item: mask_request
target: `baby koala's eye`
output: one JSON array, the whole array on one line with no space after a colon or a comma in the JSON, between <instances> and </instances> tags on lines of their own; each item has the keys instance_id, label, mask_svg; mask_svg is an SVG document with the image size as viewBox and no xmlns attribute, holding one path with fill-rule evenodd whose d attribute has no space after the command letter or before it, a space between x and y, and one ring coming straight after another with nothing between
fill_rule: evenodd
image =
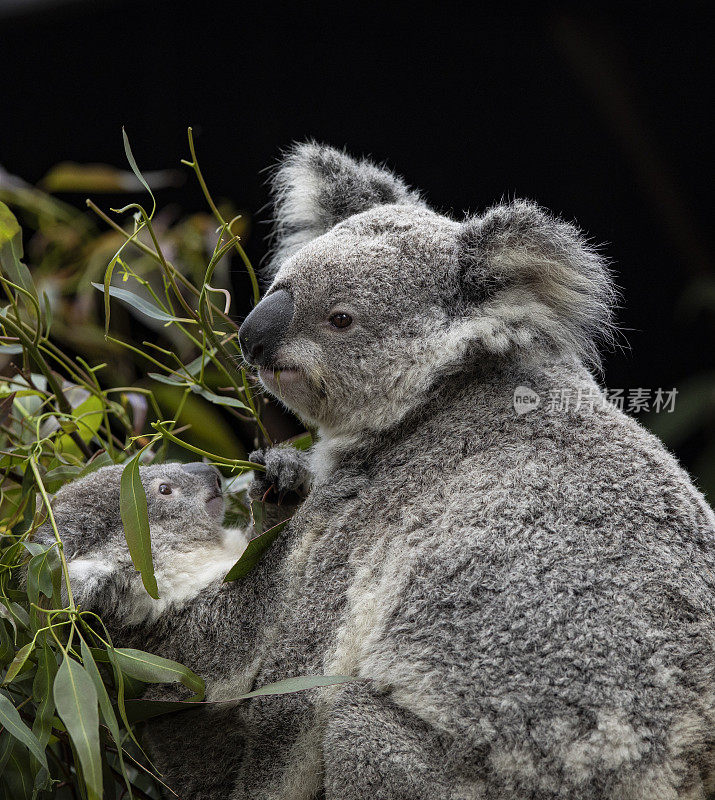
<instances>
[{"instance_id":1,"label":"baby koala's eye","mask_svg":"<svg viewBox=\"0 0 715 800\"><path fill-rule=\"evenodd\" d=\"M159 486L159 490L160 494L165 495L169 495L172 493L172 489L170 485L165 483L163 483Z\"/></svg>"},{"instance_id":2,"label":"baby koala's eye","mask_svg":"<svg viewBox=\"0 0 715 800\"><path fill-rule=\"evenodd\" d=\"M352 324L353 318L348 314L343 312L339 312L330 316L329 320L332 326L336 328L343 329L348 327Z\"/></svg>"}]
</instances>

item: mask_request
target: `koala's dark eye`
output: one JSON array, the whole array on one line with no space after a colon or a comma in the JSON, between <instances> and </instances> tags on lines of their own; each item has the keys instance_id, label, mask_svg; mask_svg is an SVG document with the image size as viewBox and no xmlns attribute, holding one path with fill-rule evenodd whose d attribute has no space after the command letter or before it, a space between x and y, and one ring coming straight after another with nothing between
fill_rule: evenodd
<instances>
[{"instance_id":1,"label":"koala's dark eye","mask_svg":"<svg viewBox=\"0 0 715 800\"><path fill-rule=\"evenodd\" d=\"M347 328L351 325L353 320L351 316L346 313L341 312L333 314L329 317L329 321L333 327L341 329Z\"/></svg>"},{"instance_id":2,"label":"koala's dark eye","mask_svg":"<svg viewBox=\"0 0 715 800\"><path fill-rule=\"evenodd\" d=\"M163 483L159 486L159 490L160 494L165 495L169 495L172 493L172 489L170 485L165 483Z\"/></svg>"}]
</instances>

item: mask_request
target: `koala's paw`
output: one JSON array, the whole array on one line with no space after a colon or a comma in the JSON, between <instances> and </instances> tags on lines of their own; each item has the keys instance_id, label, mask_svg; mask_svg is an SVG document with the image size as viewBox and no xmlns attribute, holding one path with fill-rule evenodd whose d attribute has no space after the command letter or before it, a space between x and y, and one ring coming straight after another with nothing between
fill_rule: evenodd
<instances>
[{"instance_id":1,"label":"koala's paw","mask_svg":"<svg viewBox=\"0 0 715 800\"><path fill-rule=\"evenodd\" d=\"M249 456L249 461L265 466L265 472L256 471L254 479L249 489L251 499L276 503L287 502L300 502L309 494L312 477L308 465L307 454L290 446L280 446L269 449L253 451Z\"/></svg>"}]
</instances>

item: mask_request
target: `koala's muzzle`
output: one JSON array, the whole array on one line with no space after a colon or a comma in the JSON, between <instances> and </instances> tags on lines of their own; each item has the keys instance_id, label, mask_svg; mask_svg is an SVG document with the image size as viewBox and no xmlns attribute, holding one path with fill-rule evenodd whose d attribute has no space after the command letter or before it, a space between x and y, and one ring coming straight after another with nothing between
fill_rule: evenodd
<instances>
[{"instance_id":1,"label":"koala's muzzle","mask_svg":"<svg viewBox=\"0 0 715 800\"><path fill-rule=\"evenodd\" d=\"M269 295L259 302L244 321L239 330L239 341L244 358L251 364L262 366L273 366L276 353L293 318L294 307L293 298L287 290L281 289Z\"/></svg>"},{"instance_id":2,"label":"koala's muzzle","mask_svg":"<svg viewBox=\"0 0 715 800\"><path fill-rule=\"evenodd\" d=\"M201 462L182 463L182 469L186 472L195 475L201 479L209 489L214 489L219 495L221 492L221 475L217 468L209 464Z\"/></svg>"},{"instance_id":3,"label":"koala's muzzle","mask_svg":"<svg viewBox=\"0 0 715 800\"><path fill-rule=\"evenodd\" d=\"M217 468L211 465L200 462L182 463L182 469L186 472L196 476L203 482L210 493L207 503L207 511L213 516L218 517L223 514L224 506L224 500L222 495L221 482L221 475Z\"/></svg>"}]
</instances>

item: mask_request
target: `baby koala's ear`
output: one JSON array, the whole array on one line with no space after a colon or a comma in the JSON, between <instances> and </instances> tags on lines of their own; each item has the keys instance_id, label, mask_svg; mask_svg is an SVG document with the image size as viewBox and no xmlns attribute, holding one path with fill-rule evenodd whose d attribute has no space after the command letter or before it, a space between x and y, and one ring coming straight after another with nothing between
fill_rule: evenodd
<instances>
[{"instance_id":1,"label":"baby koala's ear","mask_svg":"<svg viewBox=\"0 0 715 800\"><path fill-rule=\"evenodd\" d=\"M119 572L117 564L102 556L77 557L69 562L68 567L70 583L75 600L87 609L101 614L117 593L117 588L114 584Z\"/></svg>"},{"instance_id":2,"label":"baby koala's ear","mask_svg":"<svg viewBox=\"0 0 715 800\"><path fill-rule=\"evenodd\" d=\"M458 284L463 306L475 322L475 333L484 349L496 355L546 348L572 354L588 363L598 364L598 341L611 339L613 333L612 310L617 296L605 261L576 227L553 216L532 202L519 200L490 209L483 216L469 218L462 225L458 248Z\"/></svg>"},{"instance_id":3,"label":"baby koala's ear","mask_svg":"<svg viewBox=\"0 0 715 800\"><path fill-rule=\"evenodd\" d=\"M418 193L412 190L394 173L365 159L356 160L338 149L312 142L298 143L284 154L273 174L272 189L275 211L273 256L266 268L267 276L273 278L282 261L308 242L326 232L336 224L353 215L381 205L400 203L421 203Z\"/></svg>"},{"instance_id":4,"label":"baby koala's ear","mask_svg":"<svg viewBox=\"0 0 715 800\"><path fill-rule=\"evenodd\" d=\"M68 570L72 592L76 602L80 603L88 610L100 612L111 602L110 598L116 596L120 573L120 565L117 560L98 553L89 553L76 555L82 540L82 533L63 523L60 527L60 537L63 543L63 551L68 563ZM47 547L52 546L56 541L50 524L46 522L33 534L33 541ZM63 581L63 594L66 600L66 588Z\"/></svg>"}]
</instances>

